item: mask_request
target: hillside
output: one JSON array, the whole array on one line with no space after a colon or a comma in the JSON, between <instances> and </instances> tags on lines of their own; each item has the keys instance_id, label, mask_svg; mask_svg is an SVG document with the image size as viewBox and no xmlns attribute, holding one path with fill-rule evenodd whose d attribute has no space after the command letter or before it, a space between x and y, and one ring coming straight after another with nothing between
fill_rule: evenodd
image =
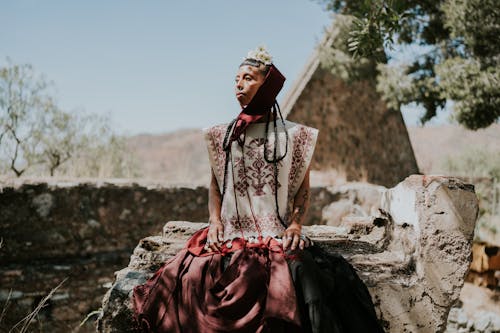
<instances>
[{"instance_id":1,"label":"hillside","mask_svg":"<svg viewBox=\"0 0 500 333\"><path fill-rule=\"evenodd\" d=\"M444 126L424 127L409 127L408 131L420 171L425 174L436 173L446 173L442 165L447 156L455 156L467 150L478 149L486 149L492 152L500 153L500 124L495 124L487 128L475 131L471 131L457 126L448 125Z\"/></svg>"},{"instance_id":2,"label":"hillside","mask_svg":"<svg viewBox=\"0 0 500 333\"><path fill-rule=\"evenodd\" d=\"M201 185L207 185L210 171L208 161L208 155L200 129L184 129L169 133L160 135L143 134L134 136L128 138L128 146L132 152L136 154L143 178L175 183L187 183Z\"/></svg>"},{"instance_id":3,"label":"hillside","mask_svg":"<svg viewBox=\"0 0 500 333\"><path fill-rule=\"evenodd\" d=\"M144 178L153 179L176 183L188 183L206 185L209 180L208 156L200 129L185 129L161 135L139 135L128 138L129 147L137 156L141 166ZM420 171L425 174L441 174L446 173L443 169L443 163L448 156L456 155L468 149L476 149L485 148L500 154L500 124L495 124L486 129L471 131L453 125L426 127L412 127L408 128L409 137L416 156Z\"/></svg>"}]
</instances>

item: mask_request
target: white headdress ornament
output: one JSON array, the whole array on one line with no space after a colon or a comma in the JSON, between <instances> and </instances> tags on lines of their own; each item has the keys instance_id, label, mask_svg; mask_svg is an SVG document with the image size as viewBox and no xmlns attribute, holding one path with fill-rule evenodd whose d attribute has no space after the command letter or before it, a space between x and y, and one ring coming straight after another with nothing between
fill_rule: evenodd
<instances>
[{"instance_id":1,"label":"white headdress ornament","mask_svg":"<svg viewBox=\"0 0 500 333\"><path fill-rule=\"evenodd\" d=\"M261 62L265 64L266 65L271 65L272 63L272 57L266 49L265 46L260 45L262 46L259 46L254 50L249 51L247 55L244 59L253 59Z\"/></svg>"}]
</instances>

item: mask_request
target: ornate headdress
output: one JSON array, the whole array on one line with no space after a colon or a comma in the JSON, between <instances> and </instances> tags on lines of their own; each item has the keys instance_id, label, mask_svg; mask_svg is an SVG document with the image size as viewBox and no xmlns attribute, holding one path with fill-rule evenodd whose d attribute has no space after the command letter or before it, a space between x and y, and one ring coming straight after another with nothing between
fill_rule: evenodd
<instances>
[{"instance_id":1,"label":"ornate headdress","mask_svg":"<svg viewBox=\"0 0 500 333\"><path fill-rule=\"evenodd\" d=\"M266 65L271 65L272 63L272 57L266 49L265 46L261 45L254 50L249 51L244 59L244 60L249 59L253 59L257 61L261 62Z\"/></svg>"}]
</instances>

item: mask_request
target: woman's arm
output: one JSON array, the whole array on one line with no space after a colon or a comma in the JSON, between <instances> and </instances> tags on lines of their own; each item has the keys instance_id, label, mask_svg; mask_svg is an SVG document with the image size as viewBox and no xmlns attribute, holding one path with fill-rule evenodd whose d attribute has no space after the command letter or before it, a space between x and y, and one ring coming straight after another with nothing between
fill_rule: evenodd
<instances>
[{"instance_id":1,"label":"woman's arm","mask_svg":"<svg viewBox=\"0 0 500 333\"><path fill-rule=\"evenodd\" d=\"M221 212L221 196L215 175L212 169L211 176L211 181L209 189L208 198L209 220L209 230L207 236L207 244L209 244L209 249L215 251L220 249L221 242L223 241L224 231L220 216Z\"/></svg>"},{"instance_id":2,"label":"woman's arm","mask_svg":"<svg viewBox=\"0 0 500 333\"><path fill-rule=\"evenodd\" d=\"M290 244L291 246L291 250L295 250L298 245L300 249L303 249L305 245L310 245L300 238L302 226L304 220L310 203L310 183L309 179L310 171L309 167L306 171L303 181L294 198L293 210L291 216L291 221L289 226L285 232L283 239L283 249L286 250Z\"/></svg>"}]
</instances>

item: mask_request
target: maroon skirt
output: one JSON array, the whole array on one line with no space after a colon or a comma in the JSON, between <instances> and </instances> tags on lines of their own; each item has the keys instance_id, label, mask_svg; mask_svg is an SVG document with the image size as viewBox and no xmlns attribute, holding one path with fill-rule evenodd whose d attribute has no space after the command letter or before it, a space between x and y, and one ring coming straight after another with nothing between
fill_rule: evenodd
<instances>
[{"instance_id":1,"label":"maroon skirt","mask_svg":"<svg viewBox=\"0 0 500 333\"><path fill-rule=\"evenodd\" d=\"M257 243L250 243L242 239L233 240L231 249L224 247L220 253L208 253L204 249L208 228L194 234L187 243L185 248L167 262L144 284L134 288L133 301L135 316L140 331L160 333L167 332L203 333L230 332L334 332L383 332L377 320L372 301L367 289L350 264L340 256L330 256L316 246L285 253L280 243L269 237Z\"/></svg>"}]
</instances>

